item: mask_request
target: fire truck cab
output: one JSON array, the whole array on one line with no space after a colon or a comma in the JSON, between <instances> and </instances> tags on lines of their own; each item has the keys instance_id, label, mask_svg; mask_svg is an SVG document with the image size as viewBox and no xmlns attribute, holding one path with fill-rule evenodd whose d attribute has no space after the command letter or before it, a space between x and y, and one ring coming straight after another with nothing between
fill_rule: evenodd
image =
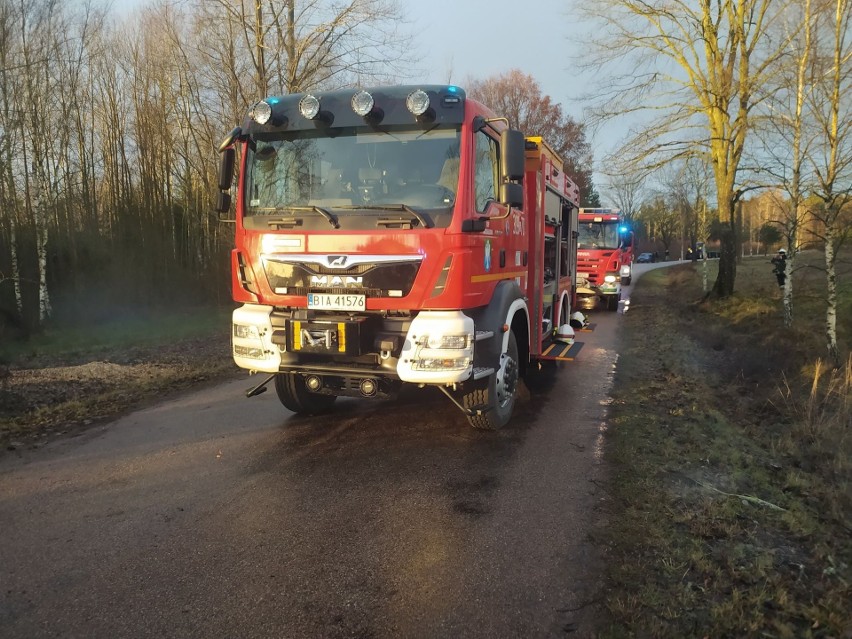
<instances>
[{"instance_id":1,"label":"fire truck cab","mask_svg":"<svg viewBox=\"0 0 852 639\"><path fill-rule=\"evenodd\" d=\"M437 387L462 410L476 428L496 429L510 420L520 383L536 359L571 359L578 346L556 339L557 328L567 323L572 309L576 268L574 264L578 195L576 186L563 174L561 160L539 139L527 138L454 85L380 87L267 97L252 106L242 126L233 130L221 144L219 212L231 211L231 189L238 157L239 169L235 201L235 246L231 254L233 299L239 306L232 315L232 353L237 366L269 375L246 394L257 395L272 381L282 404L298 414L326 413L339 396L392 397L403 384Z\"/></svg>"}]
</instances>

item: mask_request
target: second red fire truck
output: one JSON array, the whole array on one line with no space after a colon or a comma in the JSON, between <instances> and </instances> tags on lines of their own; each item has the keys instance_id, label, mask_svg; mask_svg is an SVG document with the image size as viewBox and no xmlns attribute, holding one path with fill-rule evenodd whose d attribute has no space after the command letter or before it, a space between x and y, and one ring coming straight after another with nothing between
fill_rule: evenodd
<instances>
[{"instance_id":1,"label":"second red fire truck","mask_svg":"<svg viewBox=\"0 0 852 639\"><path fill-rule=\"evenodd\" d=\"M497 429L510 420L520 382L542 360L572 359L580 345L573 342L569 322L573 307L579 191L563 171L561 159L541 140L510 129L506 121L452 85L382 87L269 97L252 106L243 125L230 133L221 146L219 211L229 211L236 161L240 160L235 202L235 247L231 255L233 299L239 304L232 319L232 352L236 365L268 376L246 394L253 397L273 382L281 403L296 413L313 414L330 410L337 396L392 397L403 384L438 387L478 428Z\"/></svg>"},{"instance_id":2,"label":"second red fire truck","mask_svg":"<svg viewBox=\"0 0 852 639\"><path fill-rule=\"evenodd\" d=\"M633 234L620 210L607 208L579 208L578 264L577 283L578 296L597 296L609 310L616 310L621 296L621 288L630 284L632 277L633 249Z\"/></svg>"}]
</instances>

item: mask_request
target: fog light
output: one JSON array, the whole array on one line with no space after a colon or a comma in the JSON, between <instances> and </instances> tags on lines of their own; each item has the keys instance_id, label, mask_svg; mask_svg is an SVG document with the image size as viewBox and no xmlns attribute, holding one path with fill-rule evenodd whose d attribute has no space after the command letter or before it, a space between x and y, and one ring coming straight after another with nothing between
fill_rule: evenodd
<instances>
[{"instance_id":1,"label":"fog light","mask_svg":"<svg viewBox=\"0 0 852 639\"><path fill-rule=\"evenodd\" d=\"M352 96L351 104L353 111L360 116L366 116L370 114L374 106L374 100L370 93L366 91L361 91Z\"/></svg>"},{"instance_id":2,"label":"fog light","mask_svg":"<svg viewBox=\"0 0 852 639\"><path fill-rule=\"evenodd\" d=\"M430 100L428 94L421 89L417 89L409 94L406 99L406 105L409 111L416 116L421 116L427 111L430 105Z\"/></svg>"},{"instance_id":3,"label":"fog light","mask_svg":"<svg viewBox=\"0 0 852 639\"><path fill-rule=\"evenodd\" d=\"M320 104L319 99L312 95L308 94L299 101L299 109L301 114L307 119L312 120L316 118L320 111Z\"/></svg>"},{"instance_id":4,"label":"fog light","mask_svg":"<svg viewBox=\"0 0 852 639\"><path fill-rule=\"evenodd\" d=\"M315 375L311 375L306 378L305 382L306 386L310 391L315 392L321 389L323 384L321 378Z\"/></svg>"},{"instance_id":5,"label":"fog light","mask_svg":"<svg viewBox=\"0 0 852 639\"><path fill-rule=\"evenodd\" d=\"M366 397L371 397L376 394L378 389L376 381L372 379L363 379L360 383L360 392Z\"/></svg>"},{"instance_id":6,"label":"fog light","mask_svg":"<svg viewBox=\"0 0 852 639\"><path fill-rule=\"evenodd\" d=\"M412 367L414 370L427 371L438 371L461 370L467 369L471 360L466 357L461 358L424 358L412 361Z\"/></svg>"},{"instance_id":7,"label":"fog light","mask_svg":"<svg viewBox=\"0 0 852 639\"><path fill-rule=\"evenodd\" d=\"M262 125L268 122L272 114L271 106L266 101L260 101L251 108L251 116L257 123Z\"/></svg>"},{"instance_id":8,"label":"fog light","mask_svg":"<svg viewBox=\"0 0 852 639\"><path fill-rule=\"evenodd\" d=\"M233 345L233 352L235 356L252 359L265 359L265 355L262 348L250 347L238 345Z\"/></svg>"}]
</instances>

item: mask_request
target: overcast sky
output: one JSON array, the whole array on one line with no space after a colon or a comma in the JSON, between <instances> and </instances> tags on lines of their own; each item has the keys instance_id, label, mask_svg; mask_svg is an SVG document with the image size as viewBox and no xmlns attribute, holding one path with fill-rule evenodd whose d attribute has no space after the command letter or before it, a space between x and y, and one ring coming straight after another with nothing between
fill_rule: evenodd
<instances>
[{"instance_id":1,"label":"overcast sky","mask_svg":"<svg viewBox=\"0 0 852 639\"><path fill-rule=\"evenodd\" d=\"M562 105L563 111L578 121L583 122L583 106L580 97L591 83L600 82L601 78L591 78L570 64L584 38L588 38L590 29L577 23L576 13L572 18L570 0L431 0L427 2L403 2L415 33L421 33L416 44L423 60L422 66L428 69L420 80L438 83L452 82L464 87L468 77L483 79L516 68L536 78L543 93ZM597 132L587 129L587 138L593 146L595 160L598 164L606 153L613 151L625 132L617 123ZM606 197L600 173L595 170L595 183L604 201ZM533 135L537 132L524 132Z\"/></svg>"},{"instance_id":2,"label":"overcast sky","mask_svg":"<svg viewBox=\"0 0 852 639\"><path fill-rule=\"evenodd\" d=\"M578 120L582 115L579 105L571 102L572 90L579 80L579 73L571 73L568 57L575 52L569 39L571 24L566 8L570 3L564 0L444 0L404 3L416 32L421 32L419 46L422 50L424 65L432 68L425 80L446 82L451 71L451 81L463 85L468 76L482 78L503 73L512 68L517 68L533 77L539 82L544 93L563 105L563 109Z\"/></svg>"}]
</instances>

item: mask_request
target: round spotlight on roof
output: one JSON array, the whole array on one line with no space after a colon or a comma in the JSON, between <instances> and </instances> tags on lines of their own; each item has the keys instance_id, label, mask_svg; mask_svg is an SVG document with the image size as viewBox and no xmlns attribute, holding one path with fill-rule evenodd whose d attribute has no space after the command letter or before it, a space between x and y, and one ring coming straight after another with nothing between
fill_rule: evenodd
<instances>
[{"instance_id":1,"label":"round spotlight on roof","mask_svg":"<svg viewBox=\"0 0 852 639\"><path fill-rule=\"evenodd\" d=\"M429 109L430 101L428 94L421 89L417 89L409 94L406 99L406 105L409 111L416 116L421 116Z\"/></svg>"},{"instance_id":2,"label":"round spotlight on roof","mask_svg":"<svg viewBox=\"0 0 852 639\"><path fill-rule=\"evenodd\" d=\"M370 93L362 90L352 96L351 104L353 111L360 116L365 117L372 112L374 105L374 99Z\"/></svg>"},{"instance_id":3,"label":"round spotlight on roof","mask_svg":"<svg viewBox=\"0 0 852 639\"><path fill-rule=\"evenodd\" d=\"M259 101L251 109L251 118L257 123L262 125L267 123L270 119L272 114L272 107L265 101Z\"/></svg>"},{"instance_id":4,"label":"round spotlight on roof","mask_svg":"<svg viewBox=\"0 0 852 639\"><path fill-rule=\"evenodd\" d=\"M307 119L312 120L316 118L320 111L320 104L319 99L312 95L308 94L299 101L299 109L301 114Z\"/></svg>"}]
</instances>

